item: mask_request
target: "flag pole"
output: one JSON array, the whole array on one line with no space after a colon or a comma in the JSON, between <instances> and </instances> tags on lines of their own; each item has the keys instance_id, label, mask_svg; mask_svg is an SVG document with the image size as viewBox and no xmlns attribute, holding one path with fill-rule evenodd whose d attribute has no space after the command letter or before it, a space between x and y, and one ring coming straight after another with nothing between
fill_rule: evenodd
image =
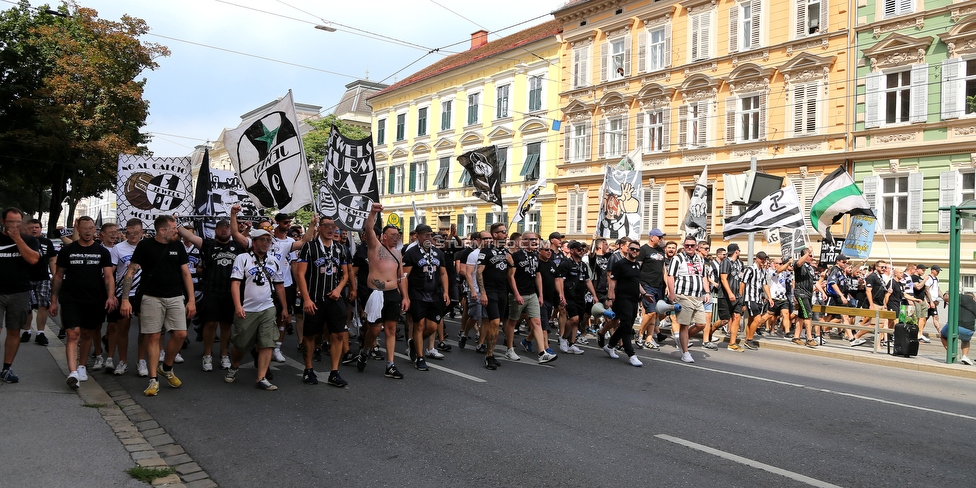
<instances>
[{"instance_id":1,"label":"flag pole","mask_svg":"<svg viewBox=\"0 0 976 488\"><path fill-rule=\"evenodd\" d=\"M309 192L309 194L312 198L313 215L320 215L318 202L310 178L310 171L304 147L304 142L301 138L300 127L296 125L295 129L298 134L301 159L302 164L305 164L307 173L309 171L309 178L306 178ZM300 124L295 107L294 99L291 88L288 91L288 96L292 102L291 105L292 113L296 124Z\"/></svg>"}]
</instances>

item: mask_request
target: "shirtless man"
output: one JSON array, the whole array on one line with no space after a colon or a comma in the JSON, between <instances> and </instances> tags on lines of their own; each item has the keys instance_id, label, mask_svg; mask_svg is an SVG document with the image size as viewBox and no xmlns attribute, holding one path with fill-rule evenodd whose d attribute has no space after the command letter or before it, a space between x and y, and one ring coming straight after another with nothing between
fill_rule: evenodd
<instances>
[{"instance_id":1,"label":"shirtless man","mask_svg":"<svg viewBox=\"0 0 976 488\"><path fill-rule=\"evenodd\" d=\"M368 251L369 272L366 284L370 292L365 307L367 329L365 333L364 345L357 359L357 371L364 371L368 357L368 351L374 347L381 327L385 330L386 338L385 345L387 356L386 378L403 379L403 374L395 367L394 360L397 322L401 314L409 309L410 303L407 293L402 264L402 257L398 249L400 241L400 232L396 226L388 225L382 229L381 236L377 236L374 229L377 216L383 209L383 204L374 203L364 228L364 238Z\"/></svg>"}]
</instances>

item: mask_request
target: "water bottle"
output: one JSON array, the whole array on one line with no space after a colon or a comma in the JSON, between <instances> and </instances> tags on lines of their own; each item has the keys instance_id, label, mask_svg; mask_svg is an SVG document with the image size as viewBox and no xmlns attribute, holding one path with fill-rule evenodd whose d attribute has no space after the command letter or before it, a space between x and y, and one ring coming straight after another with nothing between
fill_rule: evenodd
<instances>
[{"instance_id":1,"label":"water bottle","mask_svg":"<svg viewBox=\"0 0 976 488\"><path fill-rule=\"evenodd\" d=\"M902 304L900 307L898 318L899 323L903 323L907 324L908 323L907 318L907 309L906 305Z\"/></svg>"}]
</instances>

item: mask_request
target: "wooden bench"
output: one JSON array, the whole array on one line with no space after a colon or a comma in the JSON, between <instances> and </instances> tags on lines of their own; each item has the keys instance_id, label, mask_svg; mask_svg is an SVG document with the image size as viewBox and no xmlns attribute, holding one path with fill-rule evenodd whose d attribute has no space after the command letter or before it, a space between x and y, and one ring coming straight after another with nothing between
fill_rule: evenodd
<instances>
[{"instance_id":1,"label":"wooden bench","mask_svg":"<svg viewBox=\"0 0 976 488\"><path fill-rule=\"evenodd\" d=\"M874 333L874 347L873 352L877 353L880 349L880 343L882 331L894 331L885 327L881 327L881 319L887 319L892 320L897 319L897 314L893 311L877 309L876 310L838 306L814 305L812 308L814 313L818 313L822 315L844 315L844 316L861 318L865 317L874 318L873 325L868 325L835 323L820 321L812 321L812 325L821 327L821 334L823 334L825 328L838 328L865 331L869 331Z\"/></svg>"}]
</instances>

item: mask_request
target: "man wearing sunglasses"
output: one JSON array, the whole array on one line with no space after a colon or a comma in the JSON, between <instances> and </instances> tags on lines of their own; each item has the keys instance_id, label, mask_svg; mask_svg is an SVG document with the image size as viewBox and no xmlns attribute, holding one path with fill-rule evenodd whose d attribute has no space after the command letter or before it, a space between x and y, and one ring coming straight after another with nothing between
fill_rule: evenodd
<instances>
[{"instance_id":1,"label":"man wearing sunglasses","mask_svg":"<svg viewBox=\"0 0 976 488\"><path fill-rule=\"evenodd\" d=\"M705 278L704 261L697 252L697 242L694 237L688 236L683 240L683 252L677 253L670 262L666 278L669 299L672 303L681 305L681 310L676 314L676 318L672 323L672 331L676 321L679 328L678 336L682 353L681 360L687 363L695 362L689 351L689 338L704 329L706 320L703 303L710 300L710 290L708 282Z\"/></svg>"},{"instance_id":2,"label":"man wearing sunglasses","mask_svg":"<svg viewBox=\"0 0 976 488\"><path fill-rule=\"evenodd\" d=\"M641 368L642 362L637 358L632 344L633 326L637 316L638 304L645 294L640 283L641 266L636 260L642 249L636 241L627 245L624 259L617 260L610 268L608 280L608 296L605 303L607 309L612 309L616 312L619 323L610 338L608 344L603 346L604 352L611 358L619 358L614 348L618 342L622 341L624 350L633 366ZM597 333L602 337L603 331Z\"/></svg>"}]
</instances>

